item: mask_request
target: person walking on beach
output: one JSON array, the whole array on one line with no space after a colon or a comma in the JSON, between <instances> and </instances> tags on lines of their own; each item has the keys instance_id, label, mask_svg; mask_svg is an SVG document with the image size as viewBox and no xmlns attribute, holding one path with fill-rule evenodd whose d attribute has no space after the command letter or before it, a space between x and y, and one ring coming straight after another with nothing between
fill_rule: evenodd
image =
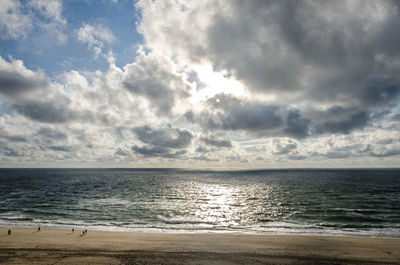
<instances>
[{"instance_id":1,"label":"person walking on beach","mask_svg":"<svg viewBox=\"0 0 400 265\"><path fill-rule=\"evenodd\" d=\"M11 230L9 228L8 233L9 236L11 234Z\"/></svg>"},{"instance_id":2,"label":"person walking on beach","mask_svg":"<svg viewBox=\"0 0 400 265\"><path fill-rule=\"evenodd\" d=\"M41 230L41 227L39 225L38 227L38 232L42 231Z\"/></svg>"}]
</instances>

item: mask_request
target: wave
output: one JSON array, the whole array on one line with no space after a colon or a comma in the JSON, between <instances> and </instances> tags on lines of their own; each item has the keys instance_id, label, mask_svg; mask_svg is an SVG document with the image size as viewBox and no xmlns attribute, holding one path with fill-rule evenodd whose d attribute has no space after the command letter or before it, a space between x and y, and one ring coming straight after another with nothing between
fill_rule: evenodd
<instances>
[{"instance_id":1,"label":"wave","mask_svg":"<svg viewBox=\"0 0 400 265\"><path fill-rule=\"evenodd\" d=\"M40 225L43 227L50 227L70 229L73 228L78 229L86 229L103 231L150 232L173 233L219 233L224 232L228 233L265 234L292 234L311 235L315 234L322 235L346 235L369 236L395 237L400 239L400 226L374 226L366 224L319 224L311 225L297 224L282 222L267 222L267 225L248 226L232 225L219 225L214 222L208 222L192 220L174 220L166 221L156 224L148 224L137 222L100 222L92 221L92 222L62 219L52 220L41 219L41 220L21 216L17 217L0 218L0 226L10 226L33 227Z\"/></svg>"}]
</instances>

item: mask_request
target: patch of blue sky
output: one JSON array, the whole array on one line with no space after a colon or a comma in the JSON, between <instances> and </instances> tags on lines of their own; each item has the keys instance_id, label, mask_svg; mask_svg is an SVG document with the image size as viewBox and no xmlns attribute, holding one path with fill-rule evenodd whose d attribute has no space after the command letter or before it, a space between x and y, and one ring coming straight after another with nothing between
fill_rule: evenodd
<instances>
[{"instance_id":1,"label":"patch of blue sky","mask_svg":"<svg viewBox=\"0 0 400 265\"><path fill-rule=\"evenodd\" d=\"M0 55L6 59L10 56L16 59L23 59L25 66L32 70L36 70L40 69L52 78L62 73L72 70L86 71L105 70L108 68L108 63L102 56L95 58L93 51L88 48L87 44L79 42L77 38L77 32L79 28L86 24L94 26L101 26L110 29L116 40L111 43L104 43L104 54L112 50L115 56L116 64L121 67L133 61L136 55L136 50L139 44L143 41L141 36L136 30L136 22L139 17L135 9L134 2L130 0L120 0L115 3L111 1L84 1L73 0L69 1L63 1L63 10L62 14L67 23L60 31L66 36L66 41L60 41L54 32L48 32L37 25L33 25L32 29L26 36L15 39L0 39ZM35 11L31 10L41 21L47 21L42 16Z\"/></svg>"}]
</instances>

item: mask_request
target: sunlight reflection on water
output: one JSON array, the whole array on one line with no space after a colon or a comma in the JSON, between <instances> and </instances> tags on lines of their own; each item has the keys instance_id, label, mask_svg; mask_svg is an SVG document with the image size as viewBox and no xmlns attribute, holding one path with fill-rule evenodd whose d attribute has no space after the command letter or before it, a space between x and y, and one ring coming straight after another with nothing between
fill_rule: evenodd
<instances>
[{"instance_id":1,"label":"sunlight reflection on water","mask_svg":"<svg viewBox=\"0 0 400 265\"><path fill-rule=\"evenodd\" d=\"M177 197L186 199L174 201L165 201L164 207L168 209L179 209L176 215L169 215L169 218L175 219L175 224L190 222L191 221L204 227L225 228L242 228L252 226L259 223L265 223L271 221L280 217L285 218L284 213L287 207L279 200L282 200L280 187L276 185L262 183L255 185L250 185L243 183L236 183L236 185L232 185L217 183L190 182L185 184L182 188L176 190Z\"/></svg>"},{"instance_id":2,"label":"sunlight reflection on water","mask_svg":"<svg viewBox=\"0 0 400 265\"><path fill-rule=\"evenodd\" d=\"M48 170L4 170L0 176L0 222L6 225L15 224L74 226L86 226L96 229L115 230L141 230L152 229L165 231L245 231L266 233L285 232L333 233L342 231L371 234L399 235L400 221L400 184L399 171L391 170L352 171L348 170L337 171L321 170L287 170L243 172L213 172L169 170Z\"/></svg>"}]
</instances>

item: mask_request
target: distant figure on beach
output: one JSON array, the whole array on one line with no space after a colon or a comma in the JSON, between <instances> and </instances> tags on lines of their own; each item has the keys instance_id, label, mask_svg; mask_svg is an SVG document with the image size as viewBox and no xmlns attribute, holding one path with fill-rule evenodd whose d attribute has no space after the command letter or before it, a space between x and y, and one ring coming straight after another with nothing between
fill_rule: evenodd
<instances>
[{"instance_id":1,"label":"distant figure on beach","mask_svg":"<svg viewBox=\"0 0 400 265\"><path fill-rule=\"evenodd\" d=\"M80 236L85 236L83 235L87 234L87 229L86 229L82 231L82 235Z\"/></svg>"},{"instance_id":2,"label":"distant figure on beach","mask_svg":"<svg viewBox=\"0 0 400 265\"><path fill-rule=\"evenodd\" d=\"M39 225L38 227L38 232L42 231L41 230L41 227Z\"/></svg>"},{"instance_id":3,"label":"distant figure on beach","mask_svg":"<svg viewBox=\"0 0 400 265\"><path fill-rule=\"evenodd\" d=\"M9 236L11 234L11 230L9 228L8 233Z\"/></svg>"},{"instance_id":4,"label":"distant figure on beach","mask_svg":"<svg viewBox=\"0 0 400 265\"><path fill-rule=\"evenodd\" d=\"M74 232L74 228L72 228L72 234Z\"/></svg>"}]
</instances>

